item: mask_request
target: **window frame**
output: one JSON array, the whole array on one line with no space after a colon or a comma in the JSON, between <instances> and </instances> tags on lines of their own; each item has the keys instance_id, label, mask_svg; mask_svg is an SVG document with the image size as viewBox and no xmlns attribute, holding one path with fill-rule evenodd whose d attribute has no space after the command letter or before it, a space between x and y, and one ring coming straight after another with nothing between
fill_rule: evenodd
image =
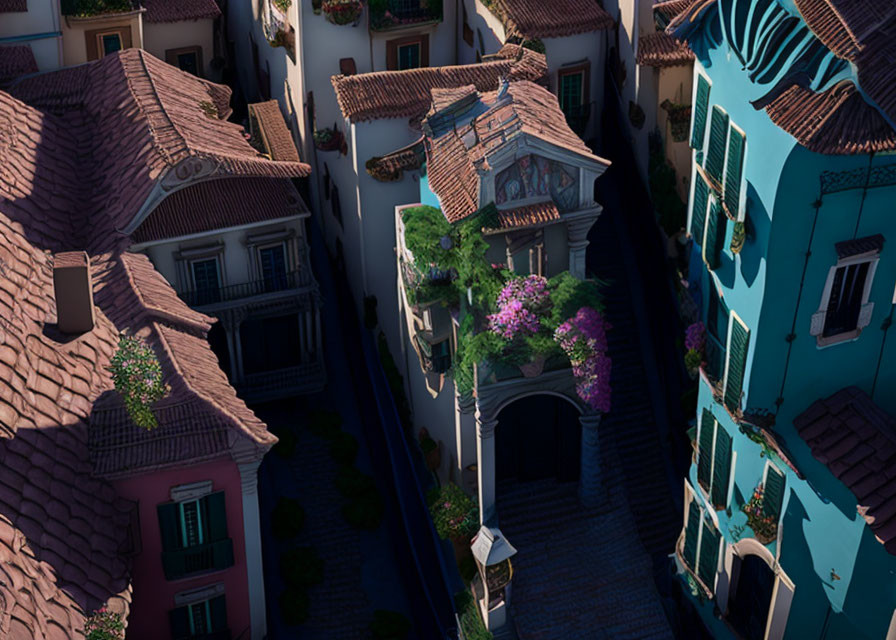
<instances>
[{"instance_id":1,"label":"window frame","mask_svg":"<svg viewBox=\"0 0 896 640\"><path fill-rule=\"evenodd\" d=\"M740 397L737 406L739 408L743 398L744 384L746 381L746 372L749 356L750 342L749 338L751 333L749 327L734 309L729 308L729 315L728 330L726 338L725 353L724 373L722 381L722 405L728 409L725 400L729 379L731 352L731 344L733 329L735 322L739 323L745 330L747 334L747 347L744 356L744 366L743 379L741 384Z\"/></svg>"},{"instance_id":2,"label":"window frame","mask_svg":"<svg viewBox=\"0 0 896 640\"><path fill-rule=\"evenodd\" d=\"M102 42L102 36L114 35L118 36L121 47L119 50L124 50L132 47L132 37L131 26L128 24L104 27L100 29L88 30L84 32L86 53L86 57L88 61L94 61L102 59L106 55Z\"/></svg>"},{"instance_id":3,"label":"window frame","mask_svg":"<svg viewBox=\"0 0 896 640\"><path fill-rule=\"evenodd\" d=\"M213 261L215 263L216 275L218 282L218 290L222 289L225 286L223 280L223 271L219 255L213 255L211 256L206 256L191 258L188 260L189 268L189 274L192 290L197 293L201 290L198 287L195 274L194 265L198 263Z\"/></svg>"},{"instance_id":4,"label":"window frame","mask_svg":"<svg viewBox=\"0 0 896 640\"><path fill-rule=\"evenodd\" d=\"M257 266L259 278L267 286L267 282L264 275L264 264L262 258L262 251L278 247L282 250L284 271L282 275L284 287L280 288L273 287L270 291L279 291L288 289L288 281L291 270L291 264L289 248L286 240L278 240L256 245L255 252L258 262Z\"/></svg>"},{"instance_id":5,"label":"window frame","mask_svg":"<svg viewBox=\"0 0 896 640\"><path fill-rule=\"evenodd\" d=\"M764 500L767 495L768 486L767 481L770 469L774 469L774 471L782 477L784 485L783 492L781 498L781 503L777 517L777 532L781 532L780 522L784 514L785 508L785 502L787 491L789 487L787 480L787 474L776 465L767 459L763 469L762 482ZM765 506L763 503L763 510Z\"/></svg>"},{"instance_id":6,"label":"window frame","mask_svg":"<svg viewBox=\"0 0 896 640\"><path fill-rule=\"evenodd\" d=\"M719 572L719 563L724 561L725 555L724 551L726 543L716 520L712 513L705 510L703 504L698 499L696 490L685 480L684 523L681 536L682 548L676 550L681 564L685 569L710 596L715 596ZM708 585L699 577L699 570L704 531L709 526L713 527L719 535L719 545L712 585ZM689 510L691 502L696 502L698 510L699 524L697 534L696 548L693 568L684 563L683 549L689 518Z\"/></svg>"},{"instance_id":7,"label":"window frame","mask_svg":"<svg viewBox=\"0 0 896 640\"><path fill-rule=\"evenodd\" d=\"M710 412L713 422L713 434L709 454L710 458L709 477L709 488L705 490L698 480L697 484L706 504L716 508L712 500L715 476L715 466L717 451L719 429L724 429L715 415ZM730 505L733 491L737 453L733 446L734 438L728 434L731 447L731 457L724 503L721 509L715 510L724 510ZM700 448L700 435L702 431L705 414L701 411L698 417L697 445L698 449L698 464L701 453Z\"/></svg>"},{"instance_id":8,"label":"window frame","mask_svg":"<svg viewBox=\"0 0 896 640\"><path fill-rule=\"evenodd\" d=\"M196 59L197 77L204 78L204 69L202 51L202 47L198 45L193 46L176 48L165 50L165 59L167 63L183 71L179 65L178 60L178 56L191 53L195 55Z\"/></svg>"},{"instance_id":9,"label":"window frame","mask_svg":"<svg viewBox=\"0 0 896 640\"><path fill-rule=\"evenodd\" d=\"M399 48L415 44L419 44L419 66L415 68L425 68L429 67L430 51L430 43L429 34L425 33L407 37L394 39L386 41L386 70L390 70L395 71L399 70Z\"/></svg>"},{"instance_id":10,"label":"window frame","mask_svg":"<svg viewBox=\"0 0 896 640\"><path fill-rule=\"evenodd\" d=\"M689 146L693 139L693 134L696 115L697 97L700 76L706 81L708 87L707 100L707 104L703 134L701 138L701 145L700 149L692 148L693 157L696 164L702 165L705 160L705 150L708 143L707 129L710 122L711 105L710 98L712 94L712 83L711 79L699 65L695 63L695 77L692 88L691 113ZM696 158L699 153L700 157Z\"/></svg>"},{"instance_id":11,"label":"window frame","mask_svg":"<svg viewBox=\"0 0 896 640\"><path fill-rule=\"evenodd\" d=\"M748 139L745 131L732 120L730 114L728 114L729 118L722 178L722 200L723 208L734 221L743 222L745 219L746 199L745 178L748 153ZM740 180L738 191L738 199L736 211L729 211L726 200L724 196L727 188L731 134L732 128L743 137L743 149L741 161Z\"/></svg>"},{"instance_id":12,"label":"window frame","mask_svg":"<svg viewBox=\"0 0 896 640\"><path fill-rule=\"evenodd\" d=\"M557 71L557 88L558 104L560 104L561 110L565 111L561 102L562 98L562 85L564 77L569 77L577 75L581 77L581 99L577 107L587 106L590 102L590 77L591 66L590 61L586 60L581 62L561 67Z\"/></svg>"},{"instance_id":13,"label":"window frame","mask_svg":"<svg viewBox=\"0 0 896 640\"><path fill-rule=\"evenodd\" d=\"M880 259L880 251L875 249L864 253L839 259L834 265L830 267L828 273L818 309L811 317L810 334L816 337L818 349L856 340L860 336L864 328L869 326L874 307L874 302L869 302L872 285ZM855 328L851 330L827 337L823 336L834 280L839 269L869 263L869 269L865 280L859 314Z\"/></svg>"},{"instance_id":14,"label":"window frame","mask_svg":"<svg viewBox=\"0 0 896 640\"><path fill-rule=\"evenodd\" d=\"M118 29L113 29L115 30L103 31L96 34L97 50L98 59L102 59L106 55L110 55L105 51L104 42L104 38L111 36L117 37L119 42L120 47L114 51L116 52L124 49L124 40L122 32Z\"/></svg>"}]
</instances>

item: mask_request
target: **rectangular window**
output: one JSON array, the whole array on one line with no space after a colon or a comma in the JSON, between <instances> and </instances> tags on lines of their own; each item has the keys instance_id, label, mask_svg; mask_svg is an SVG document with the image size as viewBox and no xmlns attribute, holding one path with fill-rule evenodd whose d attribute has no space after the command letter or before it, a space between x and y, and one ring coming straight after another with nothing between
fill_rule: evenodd
<instances>
[{"instance_id":1,"label":"rectangular window","mask_svg":"<svg viewBox=\"0 0 896 640\"><path fill-rule=\"evenodd\" d=\"M429 34L415 36L386 41L386 70L405 70L429 66Z\"/></svg>"},{"instance_id":2,"label":"rectangular window","mask_svg":"<svg viewBox=\"0 0 896 640\"><path fill-rule=\"evenodd\" d=\"M214 303L220 301L220 282L218 264L217 258L212 258L192 261L191 266L193 281L193 287L196 294L196 304L201 305Z\"/></svg>"},{"instance_id":3,"label":"rectangular window","mask_svg":"<svg viewBox=\"0 0 896 640\"><path fill-rule=\"evenodd\" d=\"M729 216L739 219L741 186L743 173L743 166L746 147L745 134L732 123L729 128L727 151L727 156L725 166L724 189L723 202Z\"/></svg>"},{"instance_id":4,"label":"rectangular window","mask_svg":"<svg viewBox=\"0 0 896 640\"><path fill-rule=\"evenodd\" d=\"M830 269L818 311L812 317L810 333L817 336L819 347L857 338L863 328L870 324L874 306L869 300L872 285L884 239L881 235L837 243L836 248L839 259L836 265Z\"/></svg>"},{"instance_id":5,"label":"rectangular window","mask_svg":"<svg viewBox=\"0 0 896 640\"><path fill-rule=\"evenodd\" d=\"M783 503L785 486L785 475L770 463L766 468L766 476L764 490L763 505L763 515L767 517L772 517L776 522L780 517Z\"/></svg>"},{"instance_id":6,"label":"rectangular window","mask_svg":"<svg viewBox=\"0 0 896 640\"><path fill-rule=\"evenodd\" d=\"M702 154L704 142L710 91L710 84L708 79L703 75L698 72L693 105L692 114L691 147L696 150L698 154ZM697 162L702 164L702 158L698 157Z\"/></svg>"},{"instance_id":7,"label":"rectangular window","mask_svg":"<svg viewBox=\"0 0 896 640\"><path fill-rule=\"evenodd\" d=\"M557 87L559 104L566 117L568 123L571 129L581 136L587 127L590 114L590 63L586 62L578 65L561 68L558 72L558 80Z\"/></svg>"},{"instance_id":8,"label":"rectangular window","mask_svg":"<svg viewBox=\"0 0 896 640\"><path fill-rule=\"evenodd\" d=\"M694 187L692 196L690 232L692 237L697 244L702 246L705 231L706 215L707 209L709 202L709 188L700 171L694 171Z\"/></svg>"},{"instance_id":9,"label":"rectangular window","mask_svg":"<svg viewBox=\"0 0 896 640\"><path fill-rule=\"evenodd\" d=\"M162 563L166 578L172 580L197 572L223 569L233 565L233 547L227 531L224 492L215 492L194 500L160 504L157 508L162 546Z\"/></svg>"},{"instance_id":10,"label":"rectangular window","mask_svg":"<svg viewBox=\"0 0 896 640\"><path fill-rule=\"evenodd\" d=\"M98 35L99 39L98 48L101 54L100 57L113 53L122 49L122 40L121 36L118 32Z\"/></svg>"},{"instance_id":11,"label":"rectangular window","mask_svg":"<svg viewBox=\"0 0 896 640\"><path fill-rule=\"evenodd\" d=\"M726 112L716 105L712 110L710 125L709 142L706 153L705 168L708 175L715 184L714 186L720 186L722 181L725 159L729 117Z\"/></svg>"},{"instance_id":12,"label":"rectangular window","mask_svg":"<svg viewBox=\"0 0 896 640\"><path fill-rule=\"evenodd\" d=\"M709 199L708 213L702 246L702 255L705 263L710 270L714 270L720 265L721 255L725 239L728 219L718 198L713 194Z\"/></svg>"},{"instance_id":13,"label":"rectangular window","mask_svg":"<svg viewBox=\"0 0 896 640\"><path fill-rule=\"evenodd\" d=\"M685 529L681 555L683 561L686 567L712 592L715 588L715 581L722 542L721 534L706 516L690 486L686 483Z\"/></svg>"},{"instance_id":14,"label":"rectangular window","mask_svg":"<svg viewBox=\"0 0 896 640\"><path fill-rule=\"evenodd\" d=\"M717 510L726 509L728 500L728 492L732 463L732 439L725 429L721 426L709 410L704 409L702 413L699 427L698 446L698 481L701 486L709 495L710 501Z\"/></svg>"},{"instance_id":15,"label":"rectangular window","mask_svg":"<svg viewBox=\"0 0 896 640\"><path fill-rule=\"evenodd\" d=\"M582 104L584 95L584 72L574 72L560 74L559 101L561 108L565 113Z\"/></svg>"},{"instance_id":16,"label":"rectangular window","mask_svg":"<svg viewBox=\"0 0 896 640\"><path fill-rule=\"evenodd\" d=\"M195 640L228 631L225 596L221 595L213 598L192 603L169 610L169 622L172 640Z\"/></svg>"},{"instance_id":17,"label":"rectangular window","mask_svg":"<svg viewBox=\"0 0 896 640\"><path fill-rule=\"evenodd\" d=\"M698 571L698 575L701 581L712 591L715 586L715 577L717 572L720 542L720 534L715 527L707 523L705 518L702 523L701 538L699 548Z\"/></svg>"},{"instance_id":18,"label":"rectangular window","mask_svg":"<svg viewBox=\"0 0 896 640\"><path fill-rule=\"evenodd\" d=\"M166 62L198 77L202 77L202 49L198 46L187 47L165 50L165 57Z\"/></svg>"},{"instance_id":19,"label":"rectangular window","mask_svg":"<svg viewBox=\"0 0 896 640\"><path fill-rule=\"evenodd\" d=\"M288 286L286 255L285 245L282 243L272 246L258 249L260 268L264 284L264 290L267 292L285 290Z\"/></svg>"},{"instance_id":20,"label":"rectangular window","mask_svg":"<svg viewBox=\"0 0 896 640\"><path fill-rule=\"evenodd\" d=\"M724 372L725 354L725 348L727 340L729 312L727 307L714 285L711 285L708 298L706 358L708 367L708 372L715 381L722 378Z\"/></svg>"},{"instance_id":21,"label":"rectangular window","mask_svg":"<svg viewBox=\"0 0 896 640\"><path fill-rule=\"evenodd\" d=\"M730 317L728 337L726 347L726 362L723 383L723 396L725 405L733 412L740 408L749 343L749 330L736 313L732 310Z\"/></svg>"}]
</instances>

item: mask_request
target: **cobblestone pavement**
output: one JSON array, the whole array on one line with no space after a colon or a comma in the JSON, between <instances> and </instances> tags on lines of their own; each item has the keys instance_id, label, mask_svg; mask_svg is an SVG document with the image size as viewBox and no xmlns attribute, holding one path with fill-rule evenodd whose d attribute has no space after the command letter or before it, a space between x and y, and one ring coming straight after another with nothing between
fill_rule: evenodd
<instances>
[{"instance_id":1,"label":"cobblestone pavement","mask_svg":"<svg viewBox=\"0 0 896 640\"><path fill-rule=\"evenodd\" d=\"M607 494L604 506L592 512L585 511L576 498L577 483L561 483L551 480L517 483L505 481L498 486L498 508L499 527L519 552L513 559L514 569L511 600L511 611L520 640L660 639L672 637L653 579L651 562L640 541L635 524L625 503L625 494L619 469L604 465Z\"/></svg>"}]
</instances>

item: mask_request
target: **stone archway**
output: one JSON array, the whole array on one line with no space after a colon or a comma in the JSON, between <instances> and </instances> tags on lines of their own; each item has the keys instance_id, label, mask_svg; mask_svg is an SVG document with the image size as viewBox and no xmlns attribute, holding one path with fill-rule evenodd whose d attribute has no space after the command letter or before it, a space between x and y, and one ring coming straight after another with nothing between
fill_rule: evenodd
<instances>
[{"instance_id":1,"label":"stone archway","mask_svg":"<svg viewBox=\"0 0 896 640\"><path fill-rule=\"evenodd\" d=\"M775 557L768 549L754 538L745 538L728 547L730 559L726 563L730 568L730 585L724 596L720 598L719 605L729 623L746 640L781 640L786 629L791 604L796 587L780 566Z\"/></svg>"},{"instance_id":2,"label":"stone archway","mask_svg":"<svg viewBox=\"0 0 896 640\"><path fill-rule=\"evenodd\" d=\"M578 409L581 434L579 496L585 506L593 506L599 501L600 477L600 461L597 430L601 415L593 412L581 401L575 390L575 381L570 369L543 373L535 378L519 378L476 387L476 422L478 493L481 524L497 525L497 516L495 508L496 492L496 470L495 431L498 424L498 416L504 408L515 402L531 396L545 395L563 398Z\"/></svg>"}]
</instances>

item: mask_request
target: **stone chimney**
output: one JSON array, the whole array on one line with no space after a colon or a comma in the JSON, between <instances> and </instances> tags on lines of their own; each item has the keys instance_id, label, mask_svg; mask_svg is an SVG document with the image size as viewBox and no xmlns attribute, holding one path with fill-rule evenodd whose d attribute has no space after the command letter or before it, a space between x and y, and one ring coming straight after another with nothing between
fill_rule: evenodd
<instances>
[{"instance_id":1,"label":"stone chimney","mask_svg":"<svg viewBox=\"0 0 896 640\"><path fill-rule=\"evenodd\" d=\"M55 255L53 278L57 313L57 326L62 333L79 334L93 330L95 320L90 263L87 253L82 251L62 252Z\"/></svg>"}]
</instances>

